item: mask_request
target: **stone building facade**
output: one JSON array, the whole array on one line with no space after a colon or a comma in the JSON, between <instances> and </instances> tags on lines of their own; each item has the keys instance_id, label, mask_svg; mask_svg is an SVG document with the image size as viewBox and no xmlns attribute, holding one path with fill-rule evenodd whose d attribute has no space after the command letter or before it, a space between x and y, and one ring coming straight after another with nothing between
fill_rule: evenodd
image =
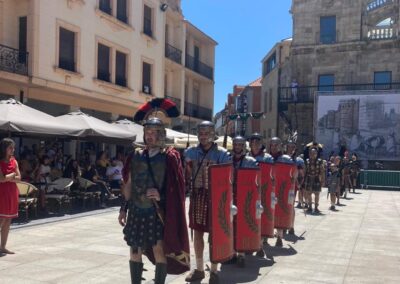
<instances>
[{"instance_id":1,"label":"stone building facade","mask_svg":"<svg viewBox=\"0 0 400 284\"><path fill-rule=\"evenodd\" d=\"M284 137L288 134L288 129L296 129L299 133L299 144L306 143L314 139L314 100L317 92L351 91L364 90L400 89L400 85L395 83L400 82L400 34L399 1L395 0L293 0L291 11L293 18L293 39L291 43L288 68L281 68L278 101L277 105L279 122L277 124L279 136ZM297 85L295 97L294 89L291 85L294 79Z\"/></svg>"}]
</instances>

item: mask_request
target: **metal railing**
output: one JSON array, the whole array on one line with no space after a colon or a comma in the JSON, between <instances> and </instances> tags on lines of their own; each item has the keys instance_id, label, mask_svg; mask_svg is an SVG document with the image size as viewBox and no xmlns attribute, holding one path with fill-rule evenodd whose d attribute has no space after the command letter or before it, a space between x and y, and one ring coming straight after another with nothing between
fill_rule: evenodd
<instances>
[{"instance_id":1,"label":"metal railing","mask_svg":"<svg viewBox=\"0 0 400 284\"><path fill-rule=\"evenodd\" d=\"M377 170L361 170L360 175L360 183L363 188L379 188L396 189L400 189L400 171Z\"/></svg>"},{"instance_id":2,"label":"metal railing","mask_svg":"<svg viewBox=\"0 0 400 284\"><path fill-rule=\"evenodd\" d=\"M213 68L207 65L199 60L188 54L186 54L185 63L185 67L202 75L211 80L213 80Z\"/></svg>"},{"instance_id":3,"label":"metal railing","mask_svg":"<svg viewBox=\"0 0 400 284\"><path fill-rule=\"evenodd\" d=\"M325 93L327 94L332 93L339 91L362 91L385 90L394 90L392 89L400 90L400 83L389 83L385 84L375 83L377 84L372 83L370 84L343 84L335 85L313 86L284 87L279 88L278 100L280 104L297 103L314 103L315 93L318 92Z\"/></svg>"},{"instance_id":4,"label":"metal railing","mask_svg":"<svg viewBox=\"0 0 400 284\"><path fill-rule=\"evenodd\" d=\"M182 60L182 51L175 47L167 43L165 45L165 57L166 57L179 64L181 64Z\"/></svg>"},{"instance_id":5,"label":"metal railing","mask_svg":"<svg viewBox=\"0 0 400 284\"><path fill-rule=\"evenodd\" d=\"M0 44L0 69L7 72L14 73L22 75L28 75L28 63L29 53L27 52L16 49Z\"/></svg>"},{"instance_id":6,"label":"metal railing","mask_svg":"<svg viewBox=\"0 0 400 284\"><path fill-rule=\"evenodd\" d=\"M194 104L186 102L185 103L184 115L190 116L192 117L211 121L212 117L212 109L210 109Z\"/></svg>"},{"instance_id":7,"label":"metal railing","mask_svg":"<svg viewBox=\"0 0 400 284\"><path fill-rule=\"evenodd\" d=\"M375 0L367 4L367 12L370 12L381 7L387 5L392 4L395 2L392 0Z\"/></svg>"},{"instance_id":8,"label":"metal railing","mask_svg":"<svg viewBox=\"0 0 400 284\"><path fill-rule=\"evenodd\" d=\"M395 37L393 28L391 27L383 27L379 28L374 28L368 31L368 35L367 33L368 39L374 40L391 39Z\"/></svg>"}]
</instances>

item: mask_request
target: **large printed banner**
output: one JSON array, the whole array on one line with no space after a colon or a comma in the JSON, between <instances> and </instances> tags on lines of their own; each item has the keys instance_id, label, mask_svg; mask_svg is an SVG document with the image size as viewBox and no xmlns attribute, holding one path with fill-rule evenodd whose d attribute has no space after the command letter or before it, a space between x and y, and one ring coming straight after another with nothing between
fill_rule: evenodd
<instances>
[{"instance_id":1,"label":"large printed banner","mask_svg":"<svg viewBox=\"0 0 400 284\"><path fill-rule=\"evenodd\" d=\"M209 185L210 207L210 255L211 261L217 263L226 261L232 258L234 253L233 238L233 219L232 210L231 210L233 201L232 196L232 164L225 164L221 165L213 165L208 168Z\"/></svg>"},{"instance_id":2,"label":"large printed banner","mask_svg":"<svg viewBox=\"0 0 400 284\"><path fill-rule=\"evenodd\" d=\"M237 206L238 212L235 219L235 236L234 241L236 252L252 252L260 250L261 234L261 220L262 208L259 190L260 178L260 169L247 169L238 169L236 172L236 187L234 188L235 204Z\"/></svg>"},{"instance_id":3,"label":"large printed banner","mask_svg":"<svg viewBox=\"0 0 400 284\"><path fill-rule=\"evenodd\" d=\"M315 116L317 121L314 124L316 140L324 145L324 155L327 157L333 151L338 154L341 147L345 146L350 153L356 152L359 160L400 161L400 95L397 93L389 93L385 91L374 90L376 91L361 91L348 93L344 92L338 92L328 95L321 93L316 96L317 102L315 105Z\"/></svg>"}]
</instances>

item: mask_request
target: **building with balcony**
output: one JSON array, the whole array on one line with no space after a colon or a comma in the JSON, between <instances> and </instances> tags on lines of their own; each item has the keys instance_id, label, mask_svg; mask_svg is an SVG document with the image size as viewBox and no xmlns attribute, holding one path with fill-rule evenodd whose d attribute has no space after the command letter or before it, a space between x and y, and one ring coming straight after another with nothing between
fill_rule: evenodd
<instances>
[{"instance_id":1,"label":"building with balcony","mask_svg":"<svg viewBox=\"0 0 400 284\"><path fill-rule=\"evenodd\" d=\"M2 98L14 97L33 107L53 115L59 115L78 109L109 122L121 117L131 118L139 106L152 98L169 96L175 98L183 114L191 114L192 122L212 117L214 84L213 79L215 42L183 18L180 0L58 0L0 0L0 94ZM187 115L173 122L179 125L190 119ZM188 56L195 58L191 62L185 63ZM187 130L186 125L181 130Z\"/></svg>"},{"instance_id":2,"label":"building with balcony","mask_svg":"<svg viewBox=\"0 0 400 284\"><path fill-rule=\"evenodd\" d=\"M291 131L298 130L298 146L314 139L313 135L315 123L314 114L314 100L318 92L330 93L334 96L337 91L354 93L360 90L391 90L395 91L400 89L400 59L397 55L400 50L399 38L400 20L399 15L400 9L398 1L390 0L363 0L345 1L293 0L291 10L293 18L293 38L290 45L288 61L281 68L277 68L278 74L278 83L267 83L264 77L263 90L277 89L277 97L276 106L272 101L272 108L277 110L277 135L285 139Z\"/></svg>"},{"instance_id":3,"label":"building with balcony","mask_svg":"<svg viewBox=\"0 0 400 284\"><path fill-rule=\"evenodd\" d=\"M165 37L165 77L164 92L166 97L171 99L178 104L183 115L179 118L172 120L172 126L175 130L193 133L196 132L197 123L206 120L212 120L214 103L214 77L215 55L215 47L217 43L215 41L184 18L180 9L168 9L166 14ZM180 1L166 1L170 6L180 7Z\"/></svg>"}]
</instances>

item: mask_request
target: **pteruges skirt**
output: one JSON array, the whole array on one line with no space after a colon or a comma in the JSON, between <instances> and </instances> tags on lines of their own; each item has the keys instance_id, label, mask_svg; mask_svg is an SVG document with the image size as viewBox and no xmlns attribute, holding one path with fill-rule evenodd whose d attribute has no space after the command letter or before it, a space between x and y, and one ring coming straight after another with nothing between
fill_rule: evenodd
<instances>
[{"instance_id":1,"label":"pteruges skirt","mask_svg":"<svg viewBox=\"0 0 400 284\"><path fill-rule=\"evenodd\" d=\"M156 245L157 241L163 240L163 233L164 227L160 220L154 207L148 208L139 208L133 206L129 208L127 220L127 224L123 230L124 238L127 243L132 249L133 252L137 252L139 249L144 250L152 247Z\"/></svg>"}]
</instances>

